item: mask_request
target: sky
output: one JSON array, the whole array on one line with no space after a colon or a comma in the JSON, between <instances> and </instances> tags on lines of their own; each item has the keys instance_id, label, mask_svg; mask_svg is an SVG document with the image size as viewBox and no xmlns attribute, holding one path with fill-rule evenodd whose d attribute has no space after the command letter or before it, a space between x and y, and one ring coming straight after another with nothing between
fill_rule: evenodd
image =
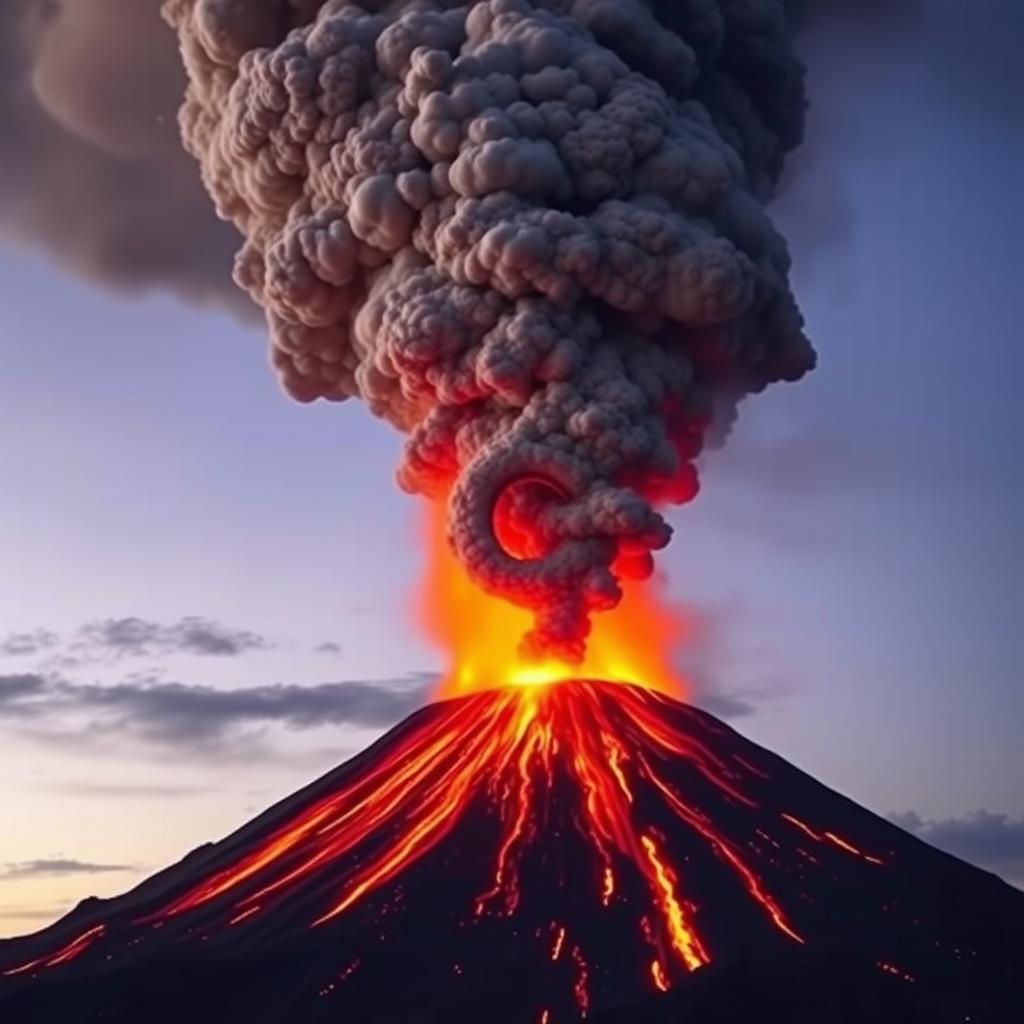
<instances>
[{"instance_id":1,"label":"sky","mask_svg":"<svg viewBox=\"0 0 1024 1024\"><path fill-rule=\"evenodd\" d=\"M933 0L926 13L894 28L824 25L808 43L812 108L808 148L774 208L778 225L792 240L796 289L821 358L819 370L797 386L780 386L746 404L726 448L707 456L699 501L673 514L676 539L661 561L670 598L690 610L702 627L679 658L696 702L837 790L942 847L1024 884L1024 709L1018 655L1024 620L1024 467L1015 426L1024 365L1019 326L1024 140L1012 121L1024 95L1011 41L1020 21L998 0L972 5ZM428 697L442 658L416 630L411 610L423 564L417 537L420 507L392 482L401 439L357 404L300 406L283 397L266 366L260 323L162 290L112 290L16 235L0 236L0 510L0 808L0 936L38 929L88 894L111 895L246 819L351 755Z\"/></svg>"}]
</instances>

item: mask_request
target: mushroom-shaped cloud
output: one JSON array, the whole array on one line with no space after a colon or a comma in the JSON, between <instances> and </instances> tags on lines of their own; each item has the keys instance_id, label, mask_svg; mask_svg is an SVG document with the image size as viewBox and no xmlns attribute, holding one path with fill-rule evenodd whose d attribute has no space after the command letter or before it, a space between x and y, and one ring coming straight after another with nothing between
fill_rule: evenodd
<instances>
[{"instance_id":1,"label":"mushroom-shaped cloud","mask_svg":"<svg viewBox=\"0 0 1024 1024\"><path fill-rule=\"evenodd\" d=\"M168 0L164 14L178 30L190 82L181 116L184 138L222 217L232 220L244 236L235 276L267 314L273 363L287 392L298 400L358 398L409 436L397 478L404 489L447 501L450 540L469 573L482 587L536 612L527 648L574 661L584 653L590 614L618 602L622 577L646 575L672 533L658 509L696 495L694 465L713 412L780 380L798 380L815 362L788 281L788 249L763 212L788 151L800 141L804 108L802 68L792 53L785 9L777 0L329 0Z\"/></svg>"}]
</instances>

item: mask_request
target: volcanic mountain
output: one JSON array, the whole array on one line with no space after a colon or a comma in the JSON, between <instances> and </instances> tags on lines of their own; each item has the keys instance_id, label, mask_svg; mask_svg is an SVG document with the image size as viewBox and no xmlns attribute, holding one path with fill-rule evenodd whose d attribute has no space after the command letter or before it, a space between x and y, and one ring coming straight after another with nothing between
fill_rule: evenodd
<instances>
[{"instance_id":1,"label":"volcanic mountain","mask_svg":"<svg viewBox=\"0 0 1024 1024\"><path fill-rule=\"evenodd\" d=\"M206 845L118 899L85 901L62 921L33 936L0 943L0 1019L13 1022L100 1021L110 1024L273 1022L566 1024L584 1019L626 1024L841 1021L1011 1023L1024 1008L1024 896L993 877L939 852L857 806L699 710L644 688L581 680L552 685L501 688L431 705L408 718L369 749L214 845Z\"/></svg>"}]
</instances>

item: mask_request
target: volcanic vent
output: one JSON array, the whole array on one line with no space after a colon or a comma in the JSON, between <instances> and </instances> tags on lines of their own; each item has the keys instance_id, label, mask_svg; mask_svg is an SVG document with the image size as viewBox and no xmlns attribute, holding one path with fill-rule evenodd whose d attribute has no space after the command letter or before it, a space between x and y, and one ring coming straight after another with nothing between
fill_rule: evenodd
<instances>
[{"instance_id":1,"label":"volcanic vent","mask_svg":"<svg viewBox=\"0 0 1024 1024\"><path fill-rule=\"evenodd\" d=\"M553 1024L622 1013L621 1019L667 1020L689 997L728 990L735 972L771 965L771 976L809 982L856 976L861 999L869 989L878 1021L890 1004L898 1020L1004 1020L1024 958L1024 898L996 880L929 848L832 792L703 713L650 689L580 680L551 685L506 687L432 705L410 717L367 751L213 846L206 846L117 900L85 902L69 917L38 935L0 945L0 1006L11 1020L87 1021L500 1021Z\"/></svg>"}]
</instances>

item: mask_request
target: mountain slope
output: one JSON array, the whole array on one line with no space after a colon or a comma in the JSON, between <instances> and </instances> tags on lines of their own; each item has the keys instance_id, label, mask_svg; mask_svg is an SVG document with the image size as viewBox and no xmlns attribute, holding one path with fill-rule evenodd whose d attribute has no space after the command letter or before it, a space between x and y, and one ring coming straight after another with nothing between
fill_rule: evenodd
<instances>
[{"instance_id":1,"label":"mountain slope","mask_svg":"<svg viewBox=\"0 0 1024 1024\"><path fill-rule=\"evenodd\" d=\"M88 900L62 921L33 937L0 943L0 1011L15 1021L180 1021L511 1022L558 1024L587 1017L611 1024L734 1021L1012 1021L1024 998L1024 894L920 842L833 792L702 712L643 689L585 680L543 688L508 688L434 705L416 713L365 752L214 845L206 846L117 900Z\"/></svg>"}]
</instances>

